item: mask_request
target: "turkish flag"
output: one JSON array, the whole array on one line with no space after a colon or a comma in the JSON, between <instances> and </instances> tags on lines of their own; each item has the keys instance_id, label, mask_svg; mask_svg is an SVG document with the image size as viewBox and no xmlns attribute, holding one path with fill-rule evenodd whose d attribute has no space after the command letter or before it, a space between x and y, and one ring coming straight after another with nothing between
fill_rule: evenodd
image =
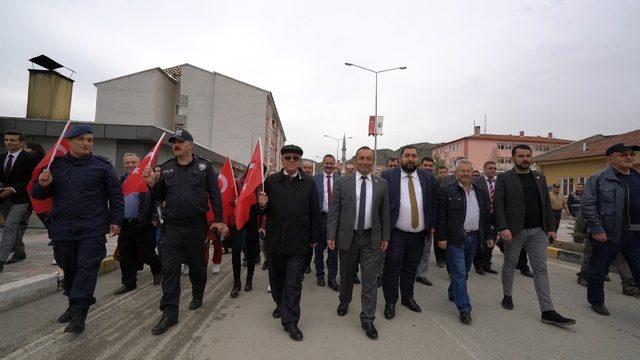
<instances>
[{"instance_id":1,"label":"turkish flag","mask_svg":"<svg viewBox=\"0 0 640 360\"><path fill-rule=\"evenodd\" d=\"M264 183L264 179L262 155L262 148L260 139L259 138L254 151L247 172L244 183L241 189L237 205L234 212L235 218L235 225L236 229L241 229L246 223L249 218L251 206L257 203L256 189Z\"/></svg>"},{"instance_id":2,"label":"turkish flag","mask_svg":"<svg viewBox=\"0 0 640 360\"><path fill-rule=\"evenodd\" d=\"M122 190L124 196L147 192L147 185L143 178L142 171L148 167L154 168L157 162L158 152L163 142L166 133L163 133L151 152L148 153L140 163L126 178L122 185Z\"/></svg>"},{"instance_id":3,"label":"turkish flag","mask_svg":"<svg viewBox=\"0 0 640 360\"><path fill-rule=\"evenodd\" d=\"M227 158L218 177L218 186L220 190L223 210L223 222L228 225L230 224L230 218L234 215L235 205L235 201L237 197L237 191L231 160ZM209 203L209 209L207 216L208 223L212 223L214 216L213 212Z\"/></svg>"},{"instance_id":4,"label":"turkish flag","mask_svg":"<svg viewBox=\"0 0 640 360\"><path fill-rule=\"evenodd\" d=\"M68 121L55 145L48 150L44 157L33 170L31 179L26 188L30 198L33 209L38 215L43 214L50 213L53 207L53 198L42 200L31 197L31 192L33 187L38 180L39 175L45 168L48 169L55 158L65 156L69 149L69 145L68 140L64 137L71 125L71 121Z\"/></svg>"}]
</instances>

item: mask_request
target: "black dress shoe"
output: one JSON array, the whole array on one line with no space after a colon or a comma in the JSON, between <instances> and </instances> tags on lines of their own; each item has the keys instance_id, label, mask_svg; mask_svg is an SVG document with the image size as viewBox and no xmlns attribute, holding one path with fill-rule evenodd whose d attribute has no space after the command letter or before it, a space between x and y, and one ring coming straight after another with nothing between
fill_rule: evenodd
<instances>
[{"instance_id":1,"label":"black dress shoe","mask_svg":"<svg viewBox=\"0 0 640 360\"><path fill-rule=\"evenodd\" d=\"M136 289L137 288L134 284L133 286L128 285L124 285L122 286L113 293L116 295L121 295L127 293Z\"/></svg>"},{"instance_id":2,"label":"black dress shoe","mask_svg":"<svg viewBox=\"0 0 640 360\"><path fill-rule=\"evenodd\" d=\"M157 335L161 334L165 332L172 326L178 323L178 318L177 313L171 313L164 311L162 316L159 322L153 327L151 331L153 335Z\"/></svg>"},{"instance_id":3,"label":"black dress shoe","mask_svg":"<svg viewBox=\"0 0 640 360\"><path fill-rule=\"evenodd\" d=\"M445 266L444 261L437 261L437 267L442 268Z\"/></svg>"},{"instance_id":4,"label":"black dress shoe","mask_svg":"<svg viewBox=\"0 0 640 360\"><path fill-rule=\"evenodd\" d=\"M432 286L434 284L425 277L416 277L416 282L418 282L428 286Z\"/></svg>"},{"instance_id":5,"label":"black dress shoe","mask_svg":"<svg viewBox=\"0 0 640 360\"><path fill-rule=\"evenodd\" d=\"M70 321L72 316L73 310L72 306L68 306L68 307L63 314L60 315L57 320L60 323L66 323Z\"/></svg>"},{"instance_id":6,"label":"black dress shoe","mask_svg":"<svg viewBox=\"0 0 640 360\"><path fill-rule=\"evenodd\" d=\"M241 283L238 279L236 282L235 280L230 294L231 299L232 298L237 298L241 289Z\"/></svg>"},{"instance_id":7,"label":"black dress shoe","mask_svg":"<svg viewBox=\"0 0 640 360\"><path fill-rule=\"evenodd\" d=\"M485 273L494 274L498 274L498 271L494 270L490 268L484 268Z\"/></svg>"},{"instance_id":8,"label":"black dress shoe","mask_svg":"<svg viewBox=\"0 0 640 360\"><path fill-rule=\"evenodd\" d=\"M347 314L348 310L349 303L340 303L337 309L337 314L340 316L344 316Z\"/></svg>"},{"instance_id":9,"label":"black dress shoe","mask_svg":"<svg viewBox=\"0 0 640 360\"><path fill-rule=\"evenodd\" d=\"M354 275L353 280L353 284L361 284L361 282L357 275Z\"/></svg>"},{"instance_id":10,"label":"black dress shoe","mask_svg":"<svg viewBox=\"0 0 640 360\"><path fill-rule=\"evenodd\" d=\"M515 307L514 306L511 296L503 296L503 300L502 300L501 304L504 309L511 310Z\"/></svg>"},{"instance_id":11,"label":"black dress shoe","mask_svg":"<svg viewBox=\"0 0 640 360\"><path fill-rule=\"evenodd\" d=\"M524 276L532 278L534 276L528 267L526 268L521 269L521 274Z\"/></svg>"},{"instance_id":12,"label":"black dress shoe","mask_svg":"<svg viewBox=\"0 0 640 360\"><path fill-rule=\"evenodd\" d=\"M197 309L201 307L202 305L202 298L200 297L197 297L193 298L188 309L192 311Z\"/></svg>"},{"instance_id":13,"label":"black dress shoe","mask_svg":"<svg viewBox=\"0 0 640 360\"><path fill-rule=\"evenodd\" d=\"M288 333L290 338L295 341L299 341L303 340L303 334L297 325L289 325L285 327L285 331Z\"/></svg>"},{"instance_id":14,"label":"black dress shoe","mask_svg":"<svg viewBox=\"0 0 640 360\"><path fill-rule=\"evenodd\" d=\"M246 279L245 288L245 292L248 292L252 291L252 279Z\"/></svg>"},{"instance_id":15,"label":"black dress shoe","mask_svg":"<svg viewBox=\"0 0 640 360\"><path fill-rule=\"evenodd\" d=\"M610 316L610 314L607 308L603 305L593 305L595 306L591 306L592 310L598 314L604 316Z\"/></svg>"},{"instance_id":16,"label":"black dress shoe","mask_svg":"<svg viewBox=\"0 0 640 360\"><path fill-rule=\"evenodd\" d=\"M161 284L162 277L161 273L157 273L159 274L153 274L153 285L157 285Z\"/></svg>"},{"instance_id":17,"label":"black dress shoe","mask_svg":"<svg viewBox=\"0 0 640 360\"><path fill-rule=\"evenodd\" d=\"M470 313L466 311L462 311L461 313L460 311L460 321L464 324L471 324L471 320L472 321Z\"/></svg>"},{"instance_id":18,"label":"black dress shoe","mask_svg":"<svg viewBox=\"0 0 640 360\"><path fill-rule=\"evenodd\" d=\"M566 318L562 316L555 311L546 311L542 312L541 319L542 322L548 324L564 326L570 325L574 325L576 322L574 319Z\"/></svg>"},{"instance_id":19,"label":"black dress shoe","mask_svg":"<svg viewBox=\"0 0 640 360\"><path fill-rule=\"evenodd\" d=\"M310 274L311 272L311 268L308 264L305 269L305 274Z\"/></svg>"},{"instance_id":20,"label":"black dress shoe","mask_svg":"<svg viewBox=\"0 0 640 360\"><path fill-rule=\"evenodd\" d=\"M391 320L389 319L393 319L395 316L395 305L390 304L386 304L385 306L384 313L385 318Z\"/></svg>"},{"instance_id":21,"label":"black dress shoe","mask_svg":"<svg viewBox=\"0 0 640 360\"><path fill-rule=\"evenodd\" d=\"M485 273L484 269L480 267L476 267L475 270L475 272L479 275L485 275Z\"/></svg>"},{"instance_id":22,"label":"black dress shoe","mask_svg":"<svg viewBox=\"0 0 640 360\"><path fill-rule=\"evenodd\" d=\"M401 302L401 304L407 307L411 310L418 313L422 312L421 308L417 303L414 298L410 298L405 300L403 299Z\"/></svg>"},{"instance_id":23,"label":"black dress shoe","mask_svg":"<svg viewBox=\"0 0 640 360\"><path fill-rule=\"evenodd\" d=\"M335 291L339 291L339 285L336 281L335 279L329 279L327 284L329 288L330 288Z\"/></svg>"},{"instance_id":24,"label":"black dress shoe","mask_svg":"<svg viewBox=\"0 0 640 360\"><path fill-rule=\"evenodd\" d=\"M362 323L362 327L365 331L366 335L371 339L376 340L378 337L378 333L376 328L374 327L373 322L365 322L367 323Z\"/></svg>"},{"instance_id":25,"label":"black dress shoe","mask_svg":"<svg viewBox=\"0 0 640 360\"><path fill-rule=\"evenodd\" d=\"M318 277L317 280L317 285L321 287L324 287L326 285L325 281L323 277Z\"/></svg>"},{"instance_id":26,"label":"black dress shoe","mask_svg":"<svg viewBox=\"0 0 640 360\"><path fill-rule=\"evenodd\" d=\"M455 300L453 296L454 295L448 294L448 300L454 302L455 302Z\"/></svg>"},{"instance_id":27,"label":"black dress shoe","mask_svg":"<svg viewBox=\"0 0 640 360\"><path fill-rule=\"evenodd\" d=\"M88 312L88 308L79 308L75 307L72 311L71 318L69 322L64 331L64 332L68 332L72 333L79 334L83 332L85 328L85 323Z\"/></svg>"},{"instance_id":28,"label":"black dress shoe","mask_svg":"<svg viewBox=\"0 0 640 360\"><path fill-rule=\"evenodd\" d=\"M275 319L279 318L281 317L280 308L278 305L273 311L272 313L272 317Z\"/></svg>"},{"instance_id":29,"label":"black dress shoe","mask_svg":"<svg viewBox=\"0 0 640 360\"><path fill-rule=\"evenodd\" d=\"M4 262L2 261L0 261L0 272L2 272L4 267Z\"/></svg>"},{"instance_id":30,"label":"black dress shoe","mask_svg":"<svg viewBox=\"0 0 640 360\"><path fill-rule=\"evenodd\" d=\"M15 254L5 263L9 264L13 264L22 261L26 259L26 254Z\"/></svg>"}]
</instances>

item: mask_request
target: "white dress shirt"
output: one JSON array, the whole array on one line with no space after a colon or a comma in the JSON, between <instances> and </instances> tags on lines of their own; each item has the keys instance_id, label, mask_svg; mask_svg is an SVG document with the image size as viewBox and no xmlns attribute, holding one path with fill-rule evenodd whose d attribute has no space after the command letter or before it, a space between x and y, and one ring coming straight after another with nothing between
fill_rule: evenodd
<instances>
[{"instance_id":1,"label":"white dress shirt","mask_svg":"<svg viewBox=\"0 0 640 360\"><path fill-rule=\"evenodd\" d=\"M473 185L472 184L468 193L461 183L457 183L461 187L465 193L466 201L466 211L464 225L463 224L464 231L475 231L479 230L480 212L479 205Z\"/></svg>"},{"instance_id":2,"label":"white dress shirt","mask_svg":"<svg viewBox=\"0 0 640 360\"><path fill-rule=\"evenodd\" d=\"M417 233L425 230L422 190L417 170L410 174L401 169L401 184L399 215L397 222L394 226L401 231ZM419 221L418 226L415 230L412 226L412 216L409 189L409 177L412 177L416 197L418 212L418 217Z\"/></svg>"},{"instance_id":3,"label":"white dress shirt","mask_svg":"<svg viewBox=\"0 0 640 360\"><path fill-rule=\"evenodd\" d=\"M20 153L21 153L22 149L12 153L10 152L8 152L3 165L3 169L5 169L8 161L9 159L9 155L11 155L13 156L12 161L12 165L11 169L15 164L15 162Z\"/></svg>"},{"instance_id":4,"label":"white dress shirt","mask_svg":"<svg viewBox=\"0 0 640 360\"><path fill-rule=\"evenodd\" d=\"M366 177L366 200L365 209L364 230L371 229L372 223L371 217L372 213L372 198L373 194L372 185L372 177L370 173ZM355 176L356 204L355 209L356 214L354 225L354 230L357 230L358 223L359 217L360 195L361 191L362 179L361 179L363 175L356 171Z\"/></svg>"},{"instance_id":5,"label":"white dress shirt","mask_svg":"<svg viewBox=\"0 0 640 360\"><path fill-rule=\"evenodd\" d=\"M331 174L327 174L323 172L323 197L322 208L322 212L328 213L329 211L330 203L329 205L327 186L327 181L328 181L327 177L330 176L331 178L331 189L333 194L334 182L333 173Z\"/></svg>"}]
</instances>

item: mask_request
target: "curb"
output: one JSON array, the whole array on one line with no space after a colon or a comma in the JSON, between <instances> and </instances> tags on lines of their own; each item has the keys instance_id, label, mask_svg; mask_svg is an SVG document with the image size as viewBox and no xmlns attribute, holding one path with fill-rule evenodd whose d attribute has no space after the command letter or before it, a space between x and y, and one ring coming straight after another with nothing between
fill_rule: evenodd
<instances>
[{"instance_id":1,"label":"curb","mask_svg":"<svg viewBox=\"0 0 640 360\"><path fill-rule=\"evenodd\" d=\"M575 252L565 250L549 246L547 249L547 257L560 260L578 264L581 264L582 260L582 254Z\"/></svg>"},{"instance_id":2,"label":"curb","mask_svg":"<svg viewBox=\"0 0 640 360\"><path fill-rule=\"evenodd\" d=\"M57 292L61 290L62 281L64 277L62 271L54 273L38 275L6 284L0 286L0 312L2 312L21 305ZM111 255L102 260L98 273L98 275L103 275L119 269L119 264Z\"/></svg>"}]
</instances>

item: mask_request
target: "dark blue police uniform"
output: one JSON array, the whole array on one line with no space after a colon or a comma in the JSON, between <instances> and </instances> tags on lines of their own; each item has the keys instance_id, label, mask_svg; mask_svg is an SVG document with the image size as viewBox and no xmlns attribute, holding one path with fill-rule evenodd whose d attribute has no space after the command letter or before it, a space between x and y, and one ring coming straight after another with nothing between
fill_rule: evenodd
<instances>
[{"instance_id":1,"label":"dark blue police uniform","mask_svg":"<svg viewBox=\"0 0 640 360\"><path fill-rule=\"evenodd\" d=\"M124 204L122 191L115 171L109 160L103 157L91 154L77 159L68 152L65 156L56 158L50 168L53 181L48 187L43 187L36 181L32 191L32 196L37 199L53 198L53 207L50 217L49 234L53 243L54 256L57 263L64 271L64 294L69 298L70 311L86 312L95 301L94 294L98 272L102 260L106 255L105 234L109 233L111 224L122 225ZM80 129L71 128L67 137L72 137L84 134L76 134Z\"/></svg>"}]
</instances>

